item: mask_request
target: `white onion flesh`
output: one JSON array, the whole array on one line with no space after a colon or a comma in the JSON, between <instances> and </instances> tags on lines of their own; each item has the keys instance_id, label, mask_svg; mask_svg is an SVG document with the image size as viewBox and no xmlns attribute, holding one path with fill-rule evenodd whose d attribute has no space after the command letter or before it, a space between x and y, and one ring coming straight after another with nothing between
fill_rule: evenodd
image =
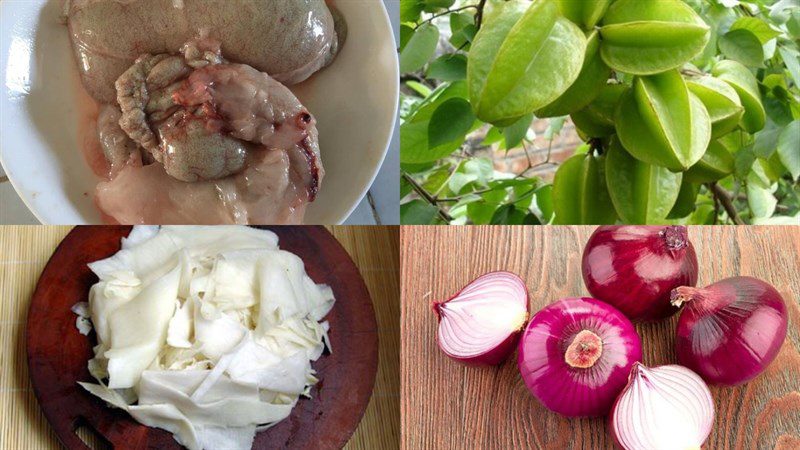
<instances>
[{"instance_id":1,"label":"white onion flesh","mask_svg":"<svg viewBox=\"0 0 800 450\"><path fill-rule=\"evenodd\" d=\"M676 450L699 449L709 436L714 419L714 402L708 387L698 374L683 366L671 365L648 368L638 363L632 368L629 383L619 396L612 412L611 425L617 442L624 448L630 450Z\"/></svg>"},{"instance_id":2,"label":"white onion flesh","mask_svg":"<svg viewBox=\"0 0 800 450\"><path fill-rule=\"evenodd\" d=\"M135 227L114 256L88 265L101 280L91 288L88 306L82 303L73 307L81 332L89 333L80 321L90 317L99 341L88 369L100 384L80 383L86 390L114 406L125 410L140 423L170 431L178 442L192 450L222 448L240 450L250 449L256 432L288 417L301 395L309 396L310 388L318 381L310 363L320 357L327 342L328 322L320 322L334 304L333 290L308 278L301 258L279 249L277 236L272 232L243 227Z\"/></svg>"},{"instance_id":3,"label":"white onion flesh","mask_svg":"<svg viewBox=\"0 0 800 450\"><path fill-rule=\"evenodd\" d=\"M449 300L435 306L440 318L438 333L439 346L447 355L460 360L479 359L472 362L493 364L494 355L490 355L502 344L506 343L509 337L519 332L527 320L528 310L527 288L519 277L507 272L492 272L478 278ZM481 356L489 354L489 361L482 361Z\"/></svg>"}]
</instances>

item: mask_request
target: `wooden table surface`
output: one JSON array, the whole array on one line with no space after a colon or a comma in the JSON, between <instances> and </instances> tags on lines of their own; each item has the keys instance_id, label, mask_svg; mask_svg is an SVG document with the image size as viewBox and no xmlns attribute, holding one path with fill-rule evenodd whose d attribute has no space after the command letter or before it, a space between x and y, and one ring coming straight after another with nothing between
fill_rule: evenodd
<instances>
[{"instance_id":1,"label":"wooden table surface","mask_svg":"<svg viewBox=\"0 0 800 450\"><path fill-rule=\"evenodd\" d=\"M446 299L477 276L493 270L509 270L522 276L529 289L532 313L559 298L588 295L581 277L581 252L594 227L425 227L402 227L401 234L402 299L401 304L401 405L402 449L590 449L613 448L605 419L567 419L545 409L527 390L518 372L515 352L502 366L471 368L456 363L440 352L436 344L437 320L430 307L432 301ZM731 276L752 275L772 283L784 297L789 311L789 334L777 358L761 376L746 385L733 388L711 388L718 416L705 449L800 449L800 250L800 227L747 227L690 227L690 238L696 249L700 265L699 286ZM643 342L643 362L648 365L676 363L673 344L677 315L669 320L637 326Z\"/></svg>"},{"instance_id":2,"label":"wooden table surface","mask_svg":"<svg viewBox=\"0 0 800 450\"><path fill-rule=\"evenodd\" d=\"M24 334L28 303L39 275L55 248L72 227L18 226L2 226L0 230L0 450L23 449L60 449L59 442L42 414L31 388L26 362ZM332 227L331 231L347 250L360 270L372 297L379 328L379 367L373 395L362 422L345 448L349 450L394 449L399 448L399 332L398 227Z\"/></svg>"}]
</instances>

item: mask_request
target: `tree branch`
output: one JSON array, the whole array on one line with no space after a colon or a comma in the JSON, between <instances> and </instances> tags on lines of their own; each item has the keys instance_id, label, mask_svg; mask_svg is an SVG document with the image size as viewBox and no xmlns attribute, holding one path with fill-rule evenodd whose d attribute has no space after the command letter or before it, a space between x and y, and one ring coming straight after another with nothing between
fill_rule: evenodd
<instances>
[{"instance_id":1,"label":"tree branch","mask_svg":"<svg viewBox=\"0 0 800 450\"><path fill-rule=\"evenodd\" d=\"M483 20L484 10L487 0L480 0L479 4L477 6L477 12L475 18L476 27L479 31L480 30Z\"/></svg>"},{"instance_id":2,"label":"tree branch","mask_svg":"<svg viewBox=\"0 0 800 450\"><path fill-rule=\"evenodd\" d=\"M453 13L465 10L467 9L478 8L479 13L483 11L480 5L467 5L462 7L452 9L448 9L440 13L433 14L432 16L417 24L415 29L426 23L428 23L437 18ZM486 0L482 0L481 3L485 3Z\"/></svg>"},{"instance_id":3,"label":"tree branch","mask_svg":"<svg viewBox=\"0 0 800 450\"><path fill-rule=\"evenodd\" d=\"M781 204L777 204L775 208L775 211L781 213L789 213L790 209L789 207ZM738 194L735 198L742 201L747 201L747 196L744 194ZM776 199L780 202L781 200L780 198Z\"/></svg>"},{"instance_id":4,"label":"tree branch","mask_svg":"<svg viewBox=\"0 0 800 450\"><path fill-rule=\"evenodd\" d=\"M449 222L453 221L453 217L439 207L437 199L432 196L420 185L410 176L409 176L405 171L402 175L405 180L410 184L416 193L426 201L437 209L437 212L441 219L449 223Z\"/></svg>"},{"instance_id":5,"label":"tree branch","mask_svg":"<svg viewBox=\"0 0 800 450\"><path fill-rule=\"evenodd\" d=\"M709 183L708 186L715 198L719 200L723 207L736 225L745 225L745 223L739 216L732 202L731 195L724 189L715 183Z\"/></svg>"}]
</instances>

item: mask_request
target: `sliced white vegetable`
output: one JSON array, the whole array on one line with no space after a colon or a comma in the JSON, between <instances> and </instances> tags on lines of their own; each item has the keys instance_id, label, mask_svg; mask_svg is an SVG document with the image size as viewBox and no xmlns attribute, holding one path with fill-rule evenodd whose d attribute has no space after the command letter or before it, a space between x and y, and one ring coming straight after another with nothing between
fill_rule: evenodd
<instances>
[{"instance_id":1,"label":"sliced white vegetable","mask_svg":"<svg viewBox=\"0 0 800 450\"><path fill-rule=\"evenodd\" d=\"M161 232L154 237L128 249L121 250L109 258L91 263L87 266L103 281L114 278L114 274L127 272L146 283L158 278L173 268L177 262L180 246L170 234Z\"/></svg>"},{"instance_id":2,"label":"sliced white vegetable","mask_svg":"<svg viewBox=\"0 0 800 450\"><path fill-rule=\"evenodd\" d=\"M238 427L252 424L276 422L288 416L292 408L287 405L273 405L259 401L257 388L253 386L246 390L226 377L220 378L200 401L195 400L173 384L163 382L156 372L147 371L143 374L140 388L139 405L173 404L193 423L202 425L233 426Z\"/></svg>"},{"instance_id":3,"label":"sliced white vegetable","mask_svg":"<svg viewBox=\"0 0 800 450\"><path fill-rule=\"evenodd\" d=\"M89 304L74 305L78 329L86 334L90 316L98 338L94 358L89 361L89 371L101 384L80 383L84 388L113 406L126 410L138 422L170 431L178 442L191 449L249 449L258 430L265 429L289 416L301 395L308 396L317 379L310 363L320 357L328 341L328 322L320 322L335 303L331 288L317 284L306 274L303 260L278 248L277 236L269 231L243 227L136 227L122 243L123 249L111 257L89 265L101 280L90 289Z\"/></svg>"},{"instance_id":4,"label":"sliced white vegetable","mask_svg":"<svg viewBox=\"0 0 800 450\"><path fill-rule=\"evenodd\" d=\"M310 309L306 297L305 287L303 282L304 268L302 260L291 253L280 251L261 261L259 277L260 281L260 309L256 332L261 333L287 319L300 315L306 315Z\"/></svg>"},{"instance_id":5,"label":"sliced white vegetable","mask_svg":"<svg viewBox=\"0 0 800 450\"><path fill-rule=\"evenodd\" d=\"M132 387L137 383L141 374L152 362L166 341L167 327L170 319L174 313L179 281L180 267L175 268L143 289L137 296L111 313L108 322L111 333L110 347L104 355L109 361L109 387L113 389Z\"/></svg>"},{"instance_id":6,"label":"sliced white vegetable","mask_svg":"<svg viewBox=\"0 0 800 450\"><path fill-rule=\"evenodd\" d=\"M154 237L159 231L160 227L156 225L139 225L134 227L128 236L121 239L121 245L122 249L128 249L138 245Z\"/></svg>"},{"instance_id":7,"label":"sliced white vegetable","mask_svg":"<svg viewBox=\"0 0 800 450\"><path fill-rule=\"evenodd\" d=\"M211 360L216 361L224 354L231 351L242 339L247 334L247 328L237 321L226 314L222 313L215 319L208 319L203 316L200 308L196 308L194 315L195 340L199 346L201 352Z\"/></svg>"},{"instance_id":8,"label":"sliced white vegetable","mask_svg":"<svg viewBox=\"0 0 800 450\"><path fill-rule=\"evenodd\" d=\"M165 403L153 405L130 406L126 409L133 418L144 425L163 429L172 433L176 441L191 450L201 450L202 448L194 427L188 419L175 405Z\"/></svg>"},{"instance_id":9,"label":"sliced white vegetable","mask_svg":"<svg viewBox=\"0 0 800 450\"><path fill-rule=\"evenodd\" d=\"M256 429L255 425L244 427L196 427L196 434L201 446L206 449L248 450L252 449Z\"/></svg>"},{"instance_id":10,"label":"sliced white vegetable","mask_svg":"<svg viewBox=\"0 0 800 450\"><path fill-rule=\"evenodd\" d=\"M192 324L193 308L194 302L190 299L186 300L182 306L179 299L175 299L176 308L172 317L169 322L167 336L167 344L172 347L181 348L189 348L193 346L190 340L192 330Z\"/></svg>"}]
</instances>

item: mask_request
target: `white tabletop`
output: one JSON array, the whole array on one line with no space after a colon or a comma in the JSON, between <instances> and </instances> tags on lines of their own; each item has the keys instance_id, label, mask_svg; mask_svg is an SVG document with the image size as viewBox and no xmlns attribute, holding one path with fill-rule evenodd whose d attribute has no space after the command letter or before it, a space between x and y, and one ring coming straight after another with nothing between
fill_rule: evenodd
<instances>
[{"instance_id":1,"label":"white tabletop","mask_svg":"<svg viewBox=\"0 0 800 450\"><path fill-rule=\"evenodd\" d=\"M366 196L344 224L353 225L399 224L399 121L395 128L394 135L385 161L367 197ZM23 203L6 177L3 169L0 164L0 224L39 224L39 222ZM383 0L389 12L395 35L395 41L399 42L399 8L400 0Z\"/></svg>"}]
</instances>

